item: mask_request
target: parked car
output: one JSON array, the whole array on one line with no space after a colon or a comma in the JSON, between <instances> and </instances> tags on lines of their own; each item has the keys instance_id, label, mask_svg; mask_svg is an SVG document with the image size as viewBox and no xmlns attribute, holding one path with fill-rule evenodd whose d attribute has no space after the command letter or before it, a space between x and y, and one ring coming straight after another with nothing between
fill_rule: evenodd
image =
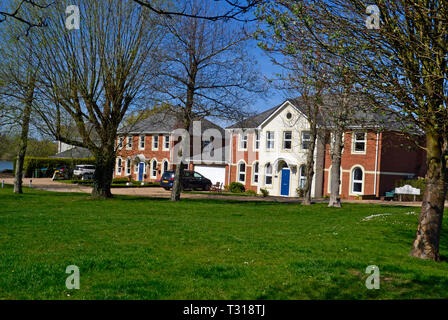
<instances>
[{"instance_id":1,"label":"parked car","mask_svg":"<svg viewBox=\"0 0 448 320\"><path fill-rule=\"evenodd\" d=\"M71 175L71 170L69 166L63 165L65 166L60 166L56 168L53 174L52 180L63 179L70 179Z\"/></svg>"},{"instance_id":2,"label":"parked car","mask_svg":"<svg viewBox=\"0 0 448 320\"><path fill-rule=\"evenodd\" d=\"M194 171L189 170L185 170L181 179L182 189L193 189L191 190L197 189L205 191L209 191L212 185L211 181L200 174ZM160 185L166 190L172 189L174 183L175 175L175 171L165 171L162 176Z\"/></svg>"},{"instance_id":3,"label":"parked car","mask_svg":"<svg viewBox=\"0 0 448 320\"><path fill-rule=\"evenodd\" d=\"M73 174L76 178L84 180L93 179L93 178L96 168L94 165L76 165Z\"/></svg>"}]
</instances>

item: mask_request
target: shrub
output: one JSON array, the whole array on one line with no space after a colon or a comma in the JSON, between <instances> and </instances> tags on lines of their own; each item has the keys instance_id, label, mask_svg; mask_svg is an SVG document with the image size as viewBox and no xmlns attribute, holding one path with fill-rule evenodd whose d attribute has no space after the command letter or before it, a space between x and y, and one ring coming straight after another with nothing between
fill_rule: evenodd
<instances>
[{"instance_id":1,"label":"shrub","mask_svg":"<svg viewBox=\"0 0 448 320\"><path fill-rule=\"evenodd\" d=\"M426 180L423 178L420 178L416 179L406 179L396 180L394 184L395 184L395 188L404 186L405 185L409 185L415 188L419 188L421 192L420 196L416 196L416 200L420 201L422 198L425 191L426 185ZM414 199L414 196L410 195L402 195L402 200L406 201L410 201Z\"/></svg>"},{"instance_id":2,"label":"shrub","mask_svg":"<svg viewBox=\"0 0 448 320\"><path fill-rule=\"evenodd\" d=\"M269 191L263 188L261 188L260 191L261 192L263 197L267 197L269 195Z\"/></svg>"},{"instance_id":3,"label":"shrub","mask_svg":"<svg viewBox=\"0 0 448 320\"><path fill-rule=\"evenodd\" d=\"M304 189L299 187L295 189L297 190L296 191L299 197L304 197Z\"/></svg>"},{"instance_id":4,"label":"shrub","mask_svg":"<svg viewBox=\"0 0 448 320\"><path fill-rule=\"evenodd\" d=\"M127 178L116 178L112 180L112 184L125 184L129 182L129 179Z\"/></svg>"},{"instance_id":5,"label":"shrub","mask_svg":"<svg viewBox=\"0 0 448 320\"><path fill-rule=\"evenodd\" d=\"M253 196L257 196L257 193L253 190L250 189L245 192L247 195Z\"/></svg>"},{"instance_id":6,"label":"shrub","mask_svg":"<svg viewBox=\"0 0 448 320\"><path fill-rule=\"evenodd\" d=\"M229 187L229 191L233 193L241 193L245 192L245 188L243 184L238 182L232 182Z\"/></svg>"},{"instance_id":7,"label":"shrub","mask_svg":"<svg viewBox=\"0 0 448 320\"><path fill-rule=\"evenodd\" d=\"M29 178L33 177L34 171L37 169L41 169L45 168L47 169L46 173L47 177L51 177L57 167L65 165L70 167L73 170L76 165L81 164L95 164L95 159L93 158L84 159L82 158L74 159L76 158L54 158L32 157L25 157L24 164L24 169L25 177ZM14 172L15 170L16 160L14 160Z\"/></svg>"}]
</instances>

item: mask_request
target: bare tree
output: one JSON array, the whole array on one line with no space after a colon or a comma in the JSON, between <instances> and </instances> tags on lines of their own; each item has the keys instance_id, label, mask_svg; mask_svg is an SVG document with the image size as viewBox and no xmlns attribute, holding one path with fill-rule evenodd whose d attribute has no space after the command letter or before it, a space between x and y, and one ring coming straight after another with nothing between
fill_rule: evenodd
<instances>
[{"instance_id":1,"label":"bare tree","mask_svg":"<svg viewBox=\"0 0 448 320\"><path fill-rule=\"evenodd\" d=\"M201 119L207 117L226 119L241 119L246 114L251 92L259 92L258 73L253 69L254 64L245 48L249 36L244 33L240 25L221 20L215 21L183 16L179 16L171 18L165 17L164 24L168 31L168 36L164 45L163 54L160 58L163 65L157 88L161 96L162 101L167 101L173 105L176 112L181 114L181 127L190 132L193 119ZM206 1L193 1L188 9L195 17L213 14ZM177 165L174 185L171 200L179 201L181 188L180 179L182 174L183 166ZM187 145L187 140L183 139L181 159L185 160Z\"/></svg>"},{"instance_id":2,"label":"bare tree","mask_svg":"<svg viewBox=\"0 0 448 320\"><path fill-rule=\"evenodd\" d=\"M311 0L309 1L274 1L265 9L274 15L270 19L285 22L284 26L287 30L290 25L286 16L290 15L302 18L309 22L306 28L315 36L310 40L324 51L341 59L346 63L356 67L356 82L364 87L365 91L377 98L378 104L390 104L389 112L413 124L407 130L424 129L426 136L427 170L425 191L416 236L412 245L411 256L440 261L439 245L443 214L448 182L448 173L446 159L448 152L448 97L447 93L448 67L448 2L438 0L399 0L395 1L381 0L367 10L368 4L361 0ZM339 39L345 46L336 50L321 40L323 35Z\"/></svg>"},{"instance_id":3,"label":"bare tree","mask_svg":"<svg viewBox=\"0 0 448 320\"><path fill-rule=\"evenodd\" d=\"M327 80L329 73L329 67L321 51L318 47L307 41L309 34L307 29L301 28L302 21L295 21L295 24L288 28L282 28L283 23L288 21L287 19L281 20L276 20L273 16L279 13L273 8L266 4L259 13L258 18L262 21L267 24L268 28L260 28L256 37L260 40L259 45L271 58L273 62L283 68L284 72L276 82L277 88L283 89L294 94L299 95L300 103L303 104L303 109L309 123L310 139L305 169L306 181L303 191L304 195L303 205L311 205L311 199L312 181L314 176L315 156L316 144L318 140L319 130L319 125L323 100L327 87ZM273 11L266 10L267 7Z\"/></svg>"},{"instance_id":4,"label":"bare tree","mask_svg":"<svg viewBox=\"0 0 448 320\"><path fill-rule=\"evenodd\" d=\"M97 0L84 0L79 2L82 24L80 30L66 30L63 16L55 14L49 17L48 28L38 30L45 45L39 53L42 61L43 84L49 92L45 98L52 102L50 109L42 110L40 113L49 130L57 140L71 145L89 148L95 158L96 167L92 197L107 198L112 196L110 188L115 164L116 140L118 127L129 110L142 106L136 105L137 99L150 97L152 93L148 89L157 68L152 56L157 49L161 36L158 19L148 10L140 7L132 1ZM81 141L63 133L61 122L62 115L68 115L79 133ZM56 11L63 11L62 4L57 4Z\"/></svg>"},{"instance_id":5,"label":"bare tree","mask_svg":"<svg viewBox=\"0 0 448 320\"><path fill-rule=\"evenodd\" d=\"M0 37L4 45L0 49L0 54L3 58L1 63L0 76L2 87L0 90L0 98L5 106L6 113L3 125L7 125L12 128L19 127L20 133L20 138L17 145L17 154L15 171L14 192L19 194L23 193L22 184L24 161L28 144L28 137L30 129L31 116L35 102L37 74L39 68L33 56L34 49L36 44L33 38L29 37L22 38L17 37L29 28L16 21L12 21L5 25ZM22 17L26 18L30 16L29 12L22 12Z\"/></svg>"},{"instance_id":6,"label":"bare tree","mask_svg":"<svg viewBox=\"0 0 448 320\"><path fill-rule=\"evenodd\" d=\"M259 5L267 0L215 0L214 2L221 7L221 10L213 12L198 13L193 9L192 4L196 0L189 0L179 1L179 4L175 5L171 3L162 5L151 0L133 0L137 3L145 7L158 14L170 17L178 17L197 18L211 21L226 20L249 21L255 18L247 16L247 14L256 9L258 5Z\"/></svg>"},{"instance_id":7,"label":"bare tree","mask_svg":"<svg viewBox=\"0 0 448 320\"><path fill-rule=\"evenodd\" d=\"M30 8L41 9L47 9L56 2L56 0L51 2L46 0L22 0L18 1L7 1L2 7L6 9L0 9L0 24L8 19L14 20L23 24L27 27L23 32L28 36L31 29L37 27L42 27L46 25L42 16L36 16L32 17L24 15L23 12L29 10ZM8 5L11 8L8 12Z\"/></svg>"}]
</instances>

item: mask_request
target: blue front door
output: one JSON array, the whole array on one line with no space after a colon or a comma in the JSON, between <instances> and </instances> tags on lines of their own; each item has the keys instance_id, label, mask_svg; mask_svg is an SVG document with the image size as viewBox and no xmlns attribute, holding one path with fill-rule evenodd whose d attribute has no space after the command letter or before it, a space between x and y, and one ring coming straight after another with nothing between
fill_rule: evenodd
<instances>
[{"instance_id":1,"label":"blue front door","mask_svg":"<svg viewBox=\"0 0 448 320\"><path fill-rule=\"evenodd\" d=\"M142 162L139 163L138 177L138 181L143 181L144 167L144 163Z\"/></svg>"},{"instance_id":2,"label":"blue front door","mask_svg":"<svg viewBox=\"0 0 448 320\"><path fill-rule=\"evenodd\" d=\"M290 182L290 170L288 169L284 169L282 170L281 187L281 195L284 196L289 196Z\"/></svg>"}]
</instances>

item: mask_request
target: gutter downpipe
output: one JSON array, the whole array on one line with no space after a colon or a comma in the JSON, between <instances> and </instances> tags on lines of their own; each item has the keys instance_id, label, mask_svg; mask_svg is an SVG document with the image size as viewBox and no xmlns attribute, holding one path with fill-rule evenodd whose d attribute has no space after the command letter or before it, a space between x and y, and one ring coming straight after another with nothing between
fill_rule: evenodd
<instances>
[{"instance_id":1,"label":"gutter downpipe","mask_svg":"<svg viewBox=\"0 0 448 320\"><path fill-rule=\"evenodd\" d=\"M375 164L375 171L374 182L374 186L375 198L377 195L377 181L378 163L379 145L379 132L377 132L376 147Z\"/></svg>"},{"instance_id":2,"label":"gutter downpipe","mask_svg":"<svg viewBox=\"0 0 448 320\"><path fill-rule=\"evenodd\" d=\"M229 160L228 178L228 185L230 185L231 177L231 168L233 160L233 153L232 155L233 147L233 130L230 130L230 141Z\"/></svg>"}]
</instances>

